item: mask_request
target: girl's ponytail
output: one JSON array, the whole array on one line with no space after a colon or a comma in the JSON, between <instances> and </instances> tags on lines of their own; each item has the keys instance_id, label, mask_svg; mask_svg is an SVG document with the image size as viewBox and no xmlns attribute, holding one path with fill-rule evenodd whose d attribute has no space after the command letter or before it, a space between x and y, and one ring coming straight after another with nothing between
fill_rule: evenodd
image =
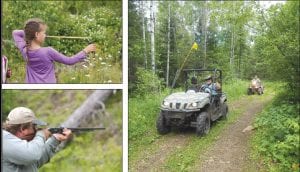
<instances>
[{"instance_id":1,"label":"girl's ponytail","mask_svg":"<svg viewBox=\"0 0 300 172\"><path fill-rule=\"evenodd\" d=\"M45 25L45 22L40 19L36 18L34 18L26 21L24 28L25 36L26 47L25 51L26 55L26 62L29 62L28 50L31 45L31 43L35 38L35 33L41 31L40 25Z\"/></svg>"}]
</instances>

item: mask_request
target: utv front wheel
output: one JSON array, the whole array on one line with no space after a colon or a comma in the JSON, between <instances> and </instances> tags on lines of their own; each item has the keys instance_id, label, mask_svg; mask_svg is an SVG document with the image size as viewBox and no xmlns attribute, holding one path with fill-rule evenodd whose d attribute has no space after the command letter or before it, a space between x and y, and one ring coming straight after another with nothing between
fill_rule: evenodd
<instances>
[{"instance_id":1,"label":"utv front wheel","mask_svg":"<svg viewBox=\"0 0 300 172\"><path fill-rule=\"evenodd\" d=\"M201 112L197 118L197 122L196 133L198 136L203 136L209 133L210 127L210 120L207 112Z\"/></svg>"},{"instance_id":2,"label":"utv front wheel","mask_svg":"<svg viewBox=\"0 0 300 172\"><path fill-rule=\"evenodd\" d=\"M253 93L251 89L248 89L247 92L248 95L252 95Z\"/></svg>"},{"instance_id":3,"label":"utv front wheel","mask_svg":"<svg viewBox=\"0 0 300 172\"><path fill-rule=\"evenodd\" d=\"M160 114L158 118L157 117L156 127L159 134L166 134L170 132L170 127L166 125L166 120L160 112Z\"/></svg>"}]
</instances>

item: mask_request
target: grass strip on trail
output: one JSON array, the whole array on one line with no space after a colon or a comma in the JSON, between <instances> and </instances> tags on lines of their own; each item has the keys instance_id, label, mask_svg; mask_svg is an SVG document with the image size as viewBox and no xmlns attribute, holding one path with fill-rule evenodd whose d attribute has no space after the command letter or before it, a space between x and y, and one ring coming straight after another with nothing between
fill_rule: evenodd
<instances>
[{"instance_id":1,"label":"grass strip on trail","mask_svg":"<svg viewBox=\"0 0 300 172\"><path fill-rule=\"evenodd\" d=\"M193 167L195 162L199 159L199 155L203 152L207 150L214 142L214 141L218 139L219 134L228 126L230 125L237 120L242 111L242 107L238 109L232 110L229 115L229 119L226 121L219 121L215 124L212 127L208 135L205 136L200 138L195 135L192 139L189 145L175 152L168 158L166 163L163 168L166 171L177 171L177 169L180 171L191 171L192 167Z\"/></svg>"}]
</instances>

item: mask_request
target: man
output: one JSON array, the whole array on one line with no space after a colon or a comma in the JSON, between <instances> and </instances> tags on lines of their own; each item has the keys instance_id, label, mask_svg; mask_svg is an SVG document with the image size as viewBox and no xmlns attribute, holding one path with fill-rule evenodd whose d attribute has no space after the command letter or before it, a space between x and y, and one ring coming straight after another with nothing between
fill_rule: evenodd
<instances>
[{"instance_id":1,"label":"man","mask_svg":"<svg viewBox=\"0 0 300 172\"><path fill-rule=\"evenodd\" d=\"M48 162L55 153L56 148L60 142L68 139L71 135L71 130L64 129L63 134L54 134L50 137L51 133L47 129L39 130L36 129L37 125L46 125L46 123L37 119L33 111L27 108L23 107L17 107L10 112L4 125L4 130L2 130L3 147L2 162L3 171L8 172L37 172L40 167L44 164Z\"/></svg>"},{"instance_id":2,"label":"man","mask_svg":"<svg viewBox=\"0 0 300 172\"><path fill-rule=\"evenodd\" d=\"M259 86L261 85L261 81L257 76L256 74L254 78L254 79Z\"/></svg>"},{"instance_id":3,"label":"man","mask_svg":"<svg viewBox=\"0 0 300 172\"><path fill-rule=\"evenodd\" d=\"M211 75L207 76L204 80L205 80L205 85L204 83L201 87L201 91L204 92L208 93L212 93L212 95L217 95L217 91L220 90L221 87L219 83L212 83L212 76Z\"/></svg>"},{"instance_id":4,"label":"man","mask_svg":"<svg viewBox=\"0 0 300 172\"><path fill-rule=\"evenodd\" d=\"M198 92L200 88L199 87L197 80L197 79L194 75L191 79L191 85L188 90L195 90L193 91Z\"/></svg>"}]
</instances>

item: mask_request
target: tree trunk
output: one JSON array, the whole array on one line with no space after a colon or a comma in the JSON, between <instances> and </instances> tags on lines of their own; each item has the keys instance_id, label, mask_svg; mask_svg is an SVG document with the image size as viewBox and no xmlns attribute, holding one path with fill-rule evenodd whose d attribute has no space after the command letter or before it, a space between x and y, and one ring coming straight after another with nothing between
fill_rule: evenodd
<instances>
[{"instance_id":1,"label":"tree trunk","mask_svg":"<svg viewBox=\"0 0 300 172\"><path fill-rule=\"evenodd\" d=\"M89 96L82 105L73 112L66 121L61 124L61 126L66 127L79 127L82 123L84 120L88 120L95 110L103 109L104 108L105 109L103 102L112 94L113 90L97 90Z\"/></svg>"},{"instance_id":2,"label":"tree trunk","mask_svg":"<svg viewBox=\"0 0 300 172\"><path fill-rule=\"evenodd\" d=\"M235 49L235 31L236 33L235 28L236 19L235 15L236 17L235 11L236 6L236 2L233 2L233 12L232 16L233 15L231 23L232 30L231 34L231 38L230 55L230 70L232 75L235 76L235 64L234 66L235 62L234 62L235 60L235 51L234 53Z\"/></svg>"},{"instance_id":3,"label":"tree trunk","mask_svg":"<svg viewBox=\"0 0 300 172\"><path fill-rule=\"evenodd\" d=\"M204 20L203 25L204 41L204 59L203 68L206 68L207 58L207 44L206 46L207 42L207 1L205 1L204 8Z\"/></svg>"},{"instance_id":4,"label":"tree trunk","mask_svg":"<svg viewBox=\"0 0 300 172\"><path fill-rule=\"evenodd\" d=\"M154 35L155 28L154 23L155 25L155 20L153 6L153 1L151 1L150 4L150 24L151 32L150 30L151 34L151 60L152 70L154 74L155 72L155 46L154 48L155 44L154 40L155 33Z\"/></svg>"},{"instance_id":5,"label":"tree trunk","mask_svg":"<svg viewBox=\"0 0 300 172\"><path fill-rule=\"evenodd\" d=\"M234 69L234 36L235 32L234 34L235 31L234 26L233 26L231 34L231 39L230 54L230 67L232 73Z\"/></svg>"},{"instance_id":6,"label":"tree trunk","mask_svg":"<svg viewBox=\"0 0 300 172\"><path fill-rule=\"evenodd\" d=\"M166 82L166 87L170 86L169 85L169 69L170 53L170 31L171 33L170 28L170 2L168 2L168 11L169 9L168 14L168 42L167 57L167 67Z\"/></svg>"},{"instance_id":7,"label":"tree trunk","mask_svg":"<svg viewBox=\"0 0 300 172\"><path fill-rule=\"evenodd\" d=\"M92 122L89 121L92 121L96 111L101 110L105 111L105 107L103 102L113 93L113 90L97 90L89 96L82 104L79 108L78 108L70 115L68 119L61 124L62 127L66 127L66 128L70 127L74 128L79 127L92 127L90 126L86 126ZM58 150L62 150L60 149L64 148L68 141L66 141L61 143L57 149ZM103 127L103 122L99 123L97 127Z\"/></svg>"},{"instance_id":8,"label":"tree trunk","mask_svg":"<svg viewBox=\"0 0 300 172\"><path fill-rule=\"evenodd\" d=\"M146 70L148 65L147 62L148 64L147 60L146 49L147 51L146 46L146 37L145 26L145 22L144 9L144 5L143 1L140 1L141 7L142 24L143 40L144 54L143 52L144 56L144 67Z\"/></svg>"}]
</instances>

